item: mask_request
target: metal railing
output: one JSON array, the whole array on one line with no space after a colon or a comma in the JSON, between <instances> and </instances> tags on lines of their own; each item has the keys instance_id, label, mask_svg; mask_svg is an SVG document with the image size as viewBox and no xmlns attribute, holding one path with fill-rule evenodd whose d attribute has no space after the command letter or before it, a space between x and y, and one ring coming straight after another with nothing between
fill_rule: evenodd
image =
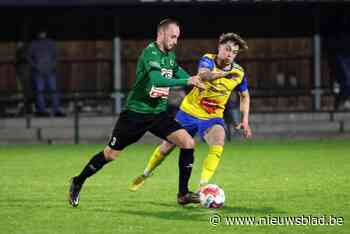
<instances>
[{"instance_id":1,"label":"metal railing","mask_svg":"<svg viewBox=\"0 0 350 234\"><path fill-rule=\"evenodd\" d=\"M126 97L126 91L119 90L114 92L100 92L91 90L93 91L86 92L66 92L62 94L62 102L69 117L73 121L74 135L74 144L80 144L80 134L81 118L85 116L117 116L118 114L115 109L116 103L116 96L122 96ZM254 89L251 92L252 107L251 109L253 113L303 112L326 112L330 114L332 120L332 116L336 109L324 109L320 111L314 111L308 108L312 107L312 103L305 109L296 109L291 106L286 106L291 108L280 109L272 108L277 106L272 101L270 108L263 108L260 110L254 110L255 102L260 101L264 101L270 98L274 99L277 103L280 98L296 99L295 104L299 101L298 99L309 98L311 101L313 97L312 90L298 89L268 89L264 90ZM23 95L17 92L11 92L0 92L0 103L1 107L14 106L24 102L25 100ZM27 112L25 107L21 116L25 118L26 124L26 128L32 128L32 122L35 117L34 113ZM105 107L104 111L98 110L91 110L90 112L84 111L84 107L89 106L92 102L97 106L103 106ZM322 89L323 95L334 95L329 88ZM122 105L125 99L124 97L119 104ZM32 99L26 101L34 102L34 100ZM40 137L40 130L39 132L39 139Z\"/></svg>"}]
</instances>

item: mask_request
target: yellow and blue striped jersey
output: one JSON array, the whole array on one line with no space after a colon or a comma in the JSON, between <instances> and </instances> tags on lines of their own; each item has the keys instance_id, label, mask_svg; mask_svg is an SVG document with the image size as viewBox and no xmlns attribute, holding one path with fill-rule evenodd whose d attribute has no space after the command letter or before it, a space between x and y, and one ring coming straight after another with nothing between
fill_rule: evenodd
<instances>
[{"instance_id":1,"label":"yellow and blue striped jersey","mask_svg":"<svg viewBox=\"0 0 350 234\"><path fill-rule=\"evenodd\" d=\"M218 67L215 62L215 54L206 54L199 60L199 68L206 68L213 72L222 72L222 71L235 73L235 76L231 78L223 77L210 81L205 81L206 90L201 90L195 87L185 97L181 104L180 109L185 112L191 115L200 119L218 118L222 118L225 106L230 96L231 92L235 89L239 92L243 92L248 90L247 79L244 75L244 69L236 63L232 63L230 68L227 70L223 70Z\"/></svg>"}]
</instances>

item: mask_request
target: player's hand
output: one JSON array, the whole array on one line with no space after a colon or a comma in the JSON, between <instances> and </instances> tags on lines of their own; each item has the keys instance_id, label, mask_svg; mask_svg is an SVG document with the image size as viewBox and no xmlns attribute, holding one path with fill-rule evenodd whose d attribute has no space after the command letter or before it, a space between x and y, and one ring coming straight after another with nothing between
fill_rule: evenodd
<instances>
[{"instance_id":1,"label":"player's hand","mask_svg":"<svg viewBox=\"0 0 350 234\"><path fill-rule=\"evenodd\" d=\"M244 138L248 139L252 138L252 131L248 123L243 122L239 124L234 128L238 129L242 129L243 130L243 134Z\"/></svg>"},{"instance_id":2,"label":"player's hand","mask_svg":"<svg viewBox=\"0 0 350 234\"><path fill-rule=\"evenodd\" d=\"M204 90L206 87L204 83L202 82L201 78L197 75L195 76L190 77L190 79L188 81L188 85L192 85L199 88L199 89Z\"/></svg>"},{"instance_id":3,"label":"player's hand","mask_svg":"<svg viewBox=\"0 0 350 234\"><path fill-rule=\"evenodd\" d=\"M249 125L245 128L243 128L243 136L247 139L251 139L252 137L252 131Z\"/></svg>"}]
</instances>

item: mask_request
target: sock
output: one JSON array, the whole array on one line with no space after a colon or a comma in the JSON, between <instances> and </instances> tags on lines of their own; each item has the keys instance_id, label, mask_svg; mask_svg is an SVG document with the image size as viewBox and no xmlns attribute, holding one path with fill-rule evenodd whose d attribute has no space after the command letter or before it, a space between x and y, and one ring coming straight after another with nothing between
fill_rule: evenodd
<instances>
[{"instance_id":1,"label":"sock","mask_svg":"<svg viewBox=\"0 0 350 234\"><path fill-rule=\"evenodd\" d=\"M189 191L188 188L188 183L191 175L192 169L192 165L194 161L194 149L180 149L179 166L179 194L180 196L185 194Z\"/></svg>"},{"instance_id":2,"label":"sock","mask_svg":"<svg viewBox=\"0 0 350 234\"><path fill-rule=\"evenodd\" d=\"M86 179L94 174L101 169L104 165L108 163L104 156L104 153L101 151L91 158L91 159L88 163L84 168L80 174L75 178L75 182L76 182L81 185L85 182Z\"/></svg>"},{"instance_id":3,"label":"sock","mask_svg":"<svg viewBox=\"0 0 350 234\"><path fill-rule=\"evenodd\" d=\"M151 156L144 171L144 176L149 176L151 173L153 171L161 164L165 157L171 153L174 148L165 154L163 156L160 152L160 146L158 146L154 151Z\"/></svg>"},{"instance_id":4,"label":"sock","mask_svg":"<svg viewBox=\"0 0 350 234\"><path fill-rule=\"evenodd\" d=\"M202 185L207 184L214 174L218 165L220 161L221 156L223 152L223 146L217 145L213 145L209 147L209 151L207 156L203 163L203 165L201 175L200 185Z\"/></svg>"}]
</instances>

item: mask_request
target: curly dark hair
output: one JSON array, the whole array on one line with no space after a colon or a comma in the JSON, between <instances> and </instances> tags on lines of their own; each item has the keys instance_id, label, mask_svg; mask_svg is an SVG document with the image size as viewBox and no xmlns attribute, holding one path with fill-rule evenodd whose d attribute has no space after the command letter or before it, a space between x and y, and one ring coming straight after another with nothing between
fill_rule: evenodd
<instances>
[{"instance_id":1,"label":"curly dark hair","mask_svg":"<svg viewBox=\"0 0 350 234\"><path fill-rule=\"evenodd\" d=\"M248 46L245 40L244 40L237 34L230 32L229 33L225 33L220 36L219 40L219 44L224 44L229 41L230 41L238 45L240 51L244 51L248 50Z\"/></svg>"}]
</instances>

